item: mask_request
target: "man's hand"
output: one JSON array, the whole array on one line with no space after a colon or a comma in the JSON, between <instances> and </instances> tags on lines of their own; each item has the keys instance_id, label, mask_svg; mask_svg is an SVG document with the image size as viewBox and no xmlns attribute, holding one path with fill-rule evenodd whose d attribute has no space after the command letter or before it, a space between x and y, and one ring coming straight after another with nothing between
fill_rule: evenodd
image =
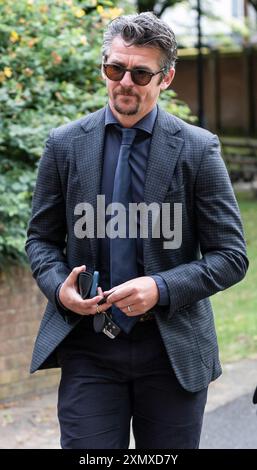
<instances>
[{"instance_id":1,"label":"man's hand","mask_svg":"<svg viewBox=\"0 0 257 470\"><path fill-rule=\"evenodd\" d=\"M114 304L124 313L128 316L134 316L143 314L152 308L159 301L159 290L154 280L148 276L145 276L133 279L114 287L108 291L103 292L105 296L108 296L107 300L107 304Z\"/></svg>"},{"instance_id":2,"label":"man's hand","mask_svg":"<svg viewBox=\"0 0 257 470\"><path fill-rule=\"evenodd\" d=\"M59 292L59 298L61 303L67 308L72 311L81 315L93 315L97 313L97 304L103 297L101 289L98 289L99 295L94 297L90 299L83 300L78 291L77 280L79 273L84 272L86 268L84 265L79 267L75 267L62 285ZM98 309L99 313L101 311L100 306Z\"/></svg>"}]
</instances>

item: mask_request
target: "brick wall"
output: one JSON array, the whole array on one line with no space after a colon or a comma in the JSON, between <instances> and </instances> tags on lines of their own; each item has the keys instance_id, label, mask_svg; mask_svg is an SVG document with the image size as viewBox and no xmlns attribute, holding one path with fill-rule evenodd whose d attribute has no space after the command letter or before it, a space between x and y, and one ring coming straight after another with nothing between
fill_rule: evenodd
<instances>
[{"instance_id":1,"label":"brick wall","mask_svg":"<svg viewBox=\"0 0 257 470\"><path fill-rule=\"evenodd\" d=\"M257 129L257 90L256 86L257 76L257 48L253 48L240 51L214 51L204 54L203 66L204 84L204 109L205 127L214 132L229 134L256 135ZM187 103L192 110L193 114L197 115L198 109L198 101L197 84L198 80L197 69L197 57L195 53L190 54L181 50L179 53L179 57L176 74L171 87L177 93L179 98Z\"/></svg>"},{"instance_id":2,"label":"brick wall","mask_svg":"<svg viewBox=\"0 0 257 470\"><path fill-rule=\"evenodd\" d=\"M46 302L33 279L29 270L25 268L16 268L4 272L0 272L0 401L10 400L31 393L38 393L55 388L59 380L59 369L38 372L32 375L29 374L29 370L32 350L35 338Z\"/></svg>"}]
</instances>

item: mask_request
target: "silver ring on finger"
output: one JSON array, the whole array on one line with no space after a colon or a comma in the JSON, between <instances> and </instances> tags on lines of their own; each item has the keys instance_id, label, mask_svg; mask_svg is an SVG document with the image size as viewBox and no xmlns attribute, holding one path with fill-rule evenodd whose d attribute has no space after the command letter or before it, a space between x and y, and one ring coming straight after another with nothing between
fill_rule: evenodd
<instances>
[{"instance_id":1,"label":"silver ring on finger","mask_svg":"<svg viewBox=\"0 0 257 470\"><path fill-rule=\"evenodd\" d=\"M129 304L127 307L129 313L131 313L133 310L131 306Z\"/></svg>"}]
</instances>

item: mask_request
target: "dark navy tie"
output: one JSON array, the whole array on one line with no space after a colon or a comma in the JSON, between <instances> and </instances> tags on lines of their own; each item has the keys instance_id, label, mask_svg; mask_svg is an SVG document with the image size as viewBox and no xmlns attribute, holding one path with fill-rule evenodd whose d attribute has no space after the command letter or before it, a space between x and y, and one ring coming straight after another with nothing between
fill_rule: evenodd
<instances>
[{"instance_id":1,"label":"dark navy tie","mask_svg":"<svg viewBox=\"0 0 257 470\"><path fill-rule=\"evenodd\" d=\"M121 128L122 132L122 140L115 174L112 201L114 203L121 203L126 209L126 226L122 227L123 231L122 237L110 238L110 270L111 286L113 287L134 278L138 277L137 261L136 238L129 238L128 233L128 221L129 217L128 212L129 206L129 202L132 202L131 181L131 168L129 162L129 157L133 141L136 135L136 129L131 128ZM128 334L138 320L138 317L129 317L114 305L112 307L112 316L115 323ZM123 236L125 232L126 237Z\"/></svg>"}]
</instances>

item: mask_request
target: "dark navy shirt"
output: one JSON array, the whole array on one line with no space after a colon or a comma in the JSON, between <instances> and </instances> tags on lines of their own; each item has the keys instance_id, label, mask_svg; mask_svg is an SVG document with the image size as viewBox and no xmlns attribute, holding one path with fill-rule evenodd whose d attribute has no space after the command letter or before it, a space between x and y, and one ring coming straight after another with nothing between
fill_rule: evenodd
<instances>
[{"instance_id":1,"label":"dark navy shirt","mask_svg":"<svg viewBox=\"0 0 257 470\"><path fill-rule=\"evenodd\" d=\"M139 203L144 201L144 186L152 133L157 115L157 105L156 107L142 119L136 123L133 127L137 129L137 134L133 143L129 159L131 167L131 178L132 202ZM106 207L112 202L112 197L115 173L121 142L121 131L119 130L120 124L114 116L109 106L107 105L105 115L105 138L103 168L101 186L101 194L105 195ZM110 246L109 239L107 236L99 240L100 255L99 260L100 280L100 284L104 291L110 289ZM153 275L152 277L155 281L158 287L160 296L158 305L169 305L169 297L167 285L160 275ZM139 276L144 276L143 251L143 241L139 236L139 230L136 244L137 254L138 272Z\"/></svg>"}]
</instances>

